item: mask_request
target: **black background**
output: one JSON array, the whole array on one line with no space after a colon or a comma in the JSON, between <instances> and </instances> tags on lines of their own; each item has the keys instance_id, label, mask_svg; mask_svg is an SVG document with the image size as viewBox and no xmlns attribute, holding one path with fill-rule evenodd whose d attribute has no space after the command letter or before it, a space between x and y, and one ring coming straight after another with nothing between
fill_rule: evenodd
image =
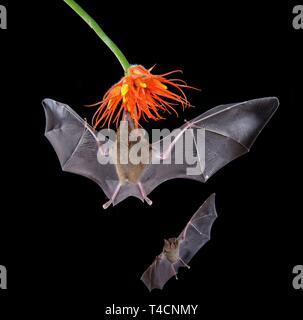
<instances>
[{"instance_id":1,"label":"black background","mask_svg":"<svg viewBox=\"0 0 303 320\"><path fill-rule=\"evenodd\" d=\"M196 108L187 111L179 118L171 117L155 126L172 128L218 104L242 101L265 96L278 96L281 106L254 145L251 152L226 166L204 185L190 180L170 180L149 194L154 203L151 207L132 197L105 211L101 207L107 198L95 183L85 178L62 172L55 153L43 135L45 122L41 99L48 97L70 104L82 117L90 118L95 111L82 106L101 99L105 91L123 76L119 63L92 31L63 1L2 2L8 9L8 30L0 30L1 60L2 199L0 229L0 263L8 268L8 290L0 292L0 303L10 301L32 315L39 315L38 307L54 315L93 314L103 319L105 305L118 304L139 306L152 303L199 304L199 317L223 311L226 315L269 314L285 311L290 315L302 305L302 290L295 291L292 286L292 267L302 263L301 165L300 140L302 121L302 50L303 30L294 30L292 26L292 3L244 2L186 1L179 4L174 1L107 2L106 1L78 1L97 20L123 51L130 61L149 67L156 63L155 74L181 68L184 72L182 77L190 84L202 89L201 93L190 91L187 96ZM193 213L212 192L216 192L218 218L213 227L211 240L191 262L191 271L181 270L178 281L170 280L162 291L156 290L150 293L140 281L141 274L161 250L163 238L177 235ZM19 309L12 308L11 314Z\"/></svg>"}]
</instances>

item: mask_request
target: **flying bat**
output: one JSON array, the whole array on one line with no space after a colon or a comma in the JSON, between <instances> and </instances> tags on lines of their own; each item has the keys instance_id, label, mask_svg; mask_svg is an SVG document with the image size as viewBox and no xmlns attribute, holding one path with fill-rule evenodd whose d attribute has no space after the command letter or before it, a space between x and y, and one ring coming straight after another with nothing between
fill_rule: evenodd
<instances>
[{"instance_id":1,"label":"flying bat","mask_svg":"<svg viewBox=\"0 0 303 320\"><path fill-rule=\"evenodd\" d=\"M141 163L121 162L121 155L129 159L129 149L122 146L133 147L135 142L126 141L120 125L117 131L117 135L113 140L99 133L67 105L50 99L43 100L46 119L45 135L55 149L63 170L87 177L96 182L102 189L109 200L103 206L104 210L111 205L115 205L132 195L151 205L152 201L147 196L160 184L170 179L179 178L193 179L205 183L214 173L234 159L248 152L259 134L277 109L280 101L274 97L267 97L243 102L217 106L189 121L179 128L176 133L172 132L163 138L151 143L144 136L141 142L147 149L147 157ZM198 170L190 173L192 166L185 162L175 161L178 155L186 157L191 151L197 160ZM188 136L192 137L192 150L176 148L181 140ZM125 113L123 118L127 128L131 130L136 129L129 115Z\"/></svg>"},{"instance_id":2,"label":"flying bat","mask_svg":"<svg viewBox=\"0 0 303 320\"><path fill-rule=\"evenodd\" d=\"M162 289L167 281L174 276L178 279L177 275L179 267L185 267L190 268L188 264L205 243L207 243L210 239L211 228L217 216L215 205L215 194L212 194L195 213L177 238L169 238L168 240L164 239L164 246L161 254L157 256L153 262L142 275L141 279L146 286L150 291L156 288Z\"/></svg>"}]
</instances>

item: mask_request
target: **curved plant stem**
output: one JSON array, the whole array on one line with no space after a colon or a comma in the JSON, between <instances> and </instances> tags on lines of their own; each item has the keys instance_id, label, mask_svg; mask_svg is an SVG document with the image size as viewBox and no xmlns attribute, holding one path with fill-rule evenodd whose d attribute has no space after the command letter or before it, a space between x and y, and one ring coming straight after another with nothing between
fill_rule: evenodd
<instances>
[{"instance_id":1,"label":"curved plant stem","mask_svg":"<svg viewBox=\"0 0 303 320\"><path fill-rule=\"evenodd\" d=\"M126 73L130 65L128 61L125 56L117 46L105 33L95 20L78 5L75 1L71 0L62 0L66 3L91 27L99 37L110 49L115 55L116 56L125 72Z\"/></svg>"}]
</instances>

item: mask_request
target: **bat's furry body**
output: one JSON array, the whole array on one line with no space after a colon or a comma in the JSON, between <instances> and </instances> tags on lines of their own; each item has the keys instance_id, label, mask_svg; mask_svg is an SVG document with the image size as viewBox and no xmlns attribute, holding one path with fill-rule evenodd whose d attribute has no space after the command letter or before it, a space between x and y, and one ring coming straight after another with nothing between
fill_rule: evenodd
<instances>
[{"instance_id":1,"label":"bat's furry body","mask_svg":"<svg viewBox=\"0 0 303 320\"><path fill-rule=\"evenodd\" d=\"M114 151L117 151L117 160L116 169L120 184L123 185L128 184L126 183L138 184L143 173L147 165L146 162L148 161L143 161L137 164L133 164L129 158L128 164L123 164L119 161L120 155L123 151L123 148L121 151L121 146L126 149L130 150L135 143L131 141L124 142L122 137L122 132L120 135L120 128L118 128L117 133L117 139L114 145ZM123 119L127 121L128 127L129 132L135 128L133 122L128 115ZM149 143L147 140L143 141L147 144L149 149Z\"/></svg>"}]
</instances>

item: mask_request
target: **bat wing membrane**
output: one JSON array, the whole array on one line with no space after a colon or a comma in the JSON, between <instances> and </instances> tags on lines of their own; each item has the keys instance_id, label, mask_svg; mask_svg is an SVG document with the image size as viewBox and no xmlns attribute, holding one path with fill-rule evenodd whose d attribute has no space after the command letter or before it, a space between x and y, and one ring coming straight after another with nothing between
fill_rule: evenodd
<instances>
[{"instance_id":1,"label":"bat wing membrane","mask_svg":"<svg viewBox=\"0 0 303 320\"><path fill-rule=\"evenodd\" d=\"M141 279L146 286L150 291L157 288L158 289L162 289L165 284L169 279L175 275L175 273L170 262L164 257L161 255L156 257L154 261L143 274L141 278Z\"/></svg>"},{"instance_id":2,"label":"bat wing membrane","mask_svg":"<svg viewBox=\"0 0 303 320\"><path fill-rule=\"evenodd\" d=\"M95 130L91 127L75 112L68 106L50 99L46 99L42 101L46 117L46 124L45 135L52 145L55 150L61 165L63 171L74 173L87 177L94 181L101 187L108 198L112 195L116 186L119 181L114 165L109 163L101 166L97 158L98 148L98 144L96 139ZM110 143L110 140L101 147L108 148L110 147L105 145Z\"/></svg>"},{"instance_id":3,"label":"bat wing membrane","mask_svg":"<svg viewBox=\"0 0 303 320\"><path fill-rule=\"evenodd\" d=\"M151 164L146 170L141 179L147 194L159 185L167 180L177 178L184 178L197 180L205 183L214 173L227 164L238 157L248 152L259 134L277 109L279 104L278 98L272 97L267 97L234 104L222 105L213 108L183 125L176 134L174 132L162 139L152 144L152 148L157 156L161 159L160 164ZM198 167L198 173L188 175L189 164L184 161L186 147L182 142L178 144L186 134L191 134L193 138L193 155L197 161ZM175 161L177 157L184 160L181 164ZM168 156L171 163L166 164L163 159L167 159Z\"/></svg>"},{"instance_id":4,"label":"bat wing membrane","mask_svg":"<svg viewBox=\"0 0 303 320\"><path fill-rule=\"evenodd\" d=\"M200 249L204 245L210 240L211 234L211 229L213 224L217 217L215 205L215 194L212 194L201 206L192 217L187 225L182 232L179 237L180 243L180 258L187 264ZM177 267L184 266L184 264L179 262Z\"/></svg>"}]
</instances>

